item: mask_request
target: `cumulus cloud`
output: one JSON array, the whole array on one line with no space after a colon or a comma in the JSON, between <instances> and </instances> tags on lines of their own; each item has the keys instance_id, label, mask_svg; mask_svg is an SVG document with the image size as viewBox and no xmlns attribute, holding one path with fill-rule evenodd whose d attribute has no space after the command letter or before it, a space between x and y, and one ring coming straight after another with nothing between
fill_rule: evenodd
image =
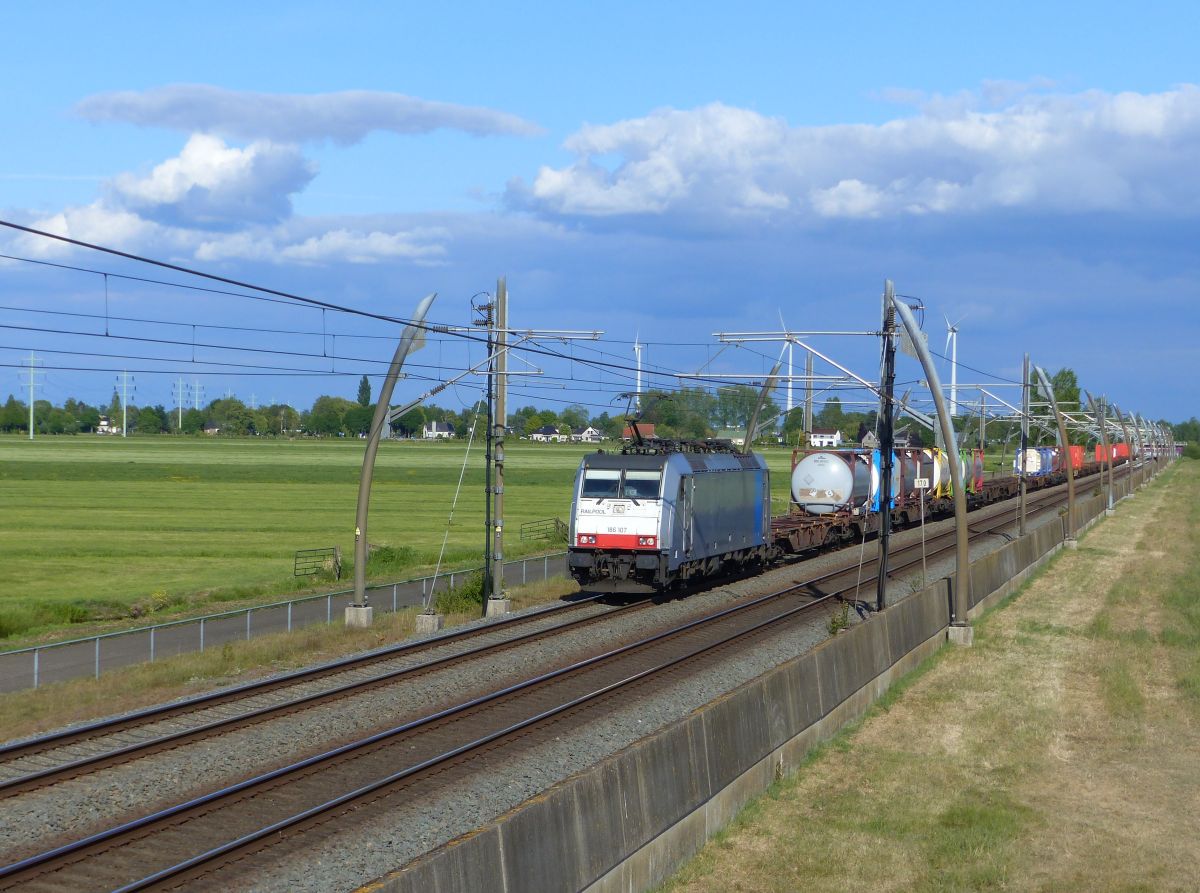
<instances>
[{"instance_id":1,"label":"cumulus cloud","mask_svg":"<svg viewBox=\"0 0 1200 893\"><path fill-rule=\"evenodd\" d=\"M392 218L318 218L293 216L290 196L304 188L316 173L315 167L294 147L259 141L243 148L227 145L218 137L195 133L179 153L142 174L123 173L107 181L102 197L88 205L74 206L36 219L19 213L36 229L91 243L154 256L217 262L251 261L312 266L393 262L425 266L443 264L451 234L444 226ZM27 257L61 257L76 249L65 243L30 234L8 236L13 247Z\"/></svg>"},{"instance_id":2,"label":"cumulus cloud","mask_svg":"<svg viewBox=\"0 0 1200 893\"><path fill-rule=\"evenodd\" d=\"M55 214L36 219L26 224L34 229L82 241L106 245L127 247L142 244L161 235L161 228L131 212L109 206L101 200L88 205L68 208ZM17 254L37 258L64 257L74 249L67 243L21 232L13 237L12 245Z\"/></svg>"},{"instance_id":3,"label":"cumulus cloud","mask_svg":"<svg viewBox=\"0 0 1200 893\"><path fill-rule=\"evenodd\" d=\"M110 196L115 203L142 216L162 223L218 228L279 221L291 215L291 195L303 189L316 174L316 165L305 159L295 147L256 142L244 148L230 147L217 137L197 133L189 139L179 156L160 163L146 176L121 174L109 183Z\"/></svg>"},{"instance_id":4,"label":"cumulus cloud","mask_svg":"<svg viewBox=\"0 0 1200 893\"><path fill-rule=\"evenodd\" d=\"M1026 84L987 84L981 93L928 98L914 115L875 125L792 127L782 120L716 102L693 110L661 109L641 118L582 128L564 144L578 159L566 168L542 167L531 183L515 180L507 191L510 204L557 216L598 217L670 215L713 221L749 218L844 219L985 213L996 208L1055 213L1100 212L1194 215L1200 212L1200 173L1193 162L1200 147L1200 88L1189 84L1158 94L1088 92L1066 95L1033 93Z\"/></svg>"},{"instance_id":5,"label":"cumulus cloud","mask_svg":"<svg viewBox=\"0 0 1200 893\"><path fill-rule=\"evenodd\" d=\"M537 135L540 127L515 115L491 109L425 100L397 93L361 90L318 94L282 94L227 90L212 85L168 85L148 90L100 93L82 100L75 109L83 117L94 122L118 122L196 132L206 132L237 139L293 143L326 140L347 144L358 142L374 131L388 131L400 134L426 133L441 129L457 130L474 135Z\"/></svg>"}]
</instances>

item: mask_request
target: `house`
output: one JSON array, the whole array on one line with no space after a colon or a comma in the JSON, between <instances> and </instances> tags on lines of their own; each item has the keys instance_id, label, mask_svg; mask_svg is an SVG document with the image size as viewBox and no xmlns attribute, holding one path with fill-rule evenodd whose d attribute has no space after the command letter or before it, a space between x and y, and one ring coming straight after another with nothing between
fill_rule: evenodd
<instances>
[{"instance_id":1,"label":"house","mask_svg":"<svg viewBox=\"0 0 1200 893\"><path fill-rule=\"evenodd\" d=\"M203 431L206 435L214 436L219 434L220 429L218 425L213 424L209 424L204 426Z\"/></svg>"},{"instance_id":2,"label":"house","mask_svg":"<svg viewBox=\"0 0 1200 893\"><path fill-rule=\"evenodd\" d=\"M591 426L588 426L580 428L576 428L571 431L570 438L570 442L595 443L599 443L603 439L600 431Z\"/></svg>"},{"instance_id":3,"label":"house","mask_svg":"<svg viewBox=\"0 0 1200 893\"><path fill-rule=\"evenodd\" d=\"M563 434L556 426L550 425L545 425L533 431L530 437L531 440L541 442L562 442L569 439L569 434Z\"/></svg>"},{"instance_id":4,"label":"house","mask_svg":"<svg viewBox=\"0 0 1200 893\"><path fill-rule=\"evenodd\" d=\"M108 416L101 415L97 426L95 430L97 434L115 435L121 433L121 427L112 424Z\"/></svg>"},{"instance_id":5,"label":"house","mask_svg":"<svg viewBox=\"0 0 1200 893\"><path fill-rule=\"evenodd\" d=\"M840 447L843 443L843 439L840 430L832 429L814 428L809 435L809 443L811 447L819 448Z\"/></svg>"},{"instance_id":6,"label":"house","mask_svg":"<svg viewBox=\"0 0 1200 893\"><path fill-rule=\"evenodd\" d=\"M651 423L639 423L637 426L642 438L651 438L656 436L655 431L655 425ZM632 440L634 436L632 425L627 425L624 429L622 436L623 439Z\"/></svg>"},{"instance_id":7,"label":"house","mask_svg":"<svg viewBox=\"0 0 1200 893\"><path fill-rule=\"evenodd\" d=\"M437 421L425 422L422 431L422 435L423 439L446 439L455 437L454 429L452 425L446 422Z\"/></svg>"}]
</instances>

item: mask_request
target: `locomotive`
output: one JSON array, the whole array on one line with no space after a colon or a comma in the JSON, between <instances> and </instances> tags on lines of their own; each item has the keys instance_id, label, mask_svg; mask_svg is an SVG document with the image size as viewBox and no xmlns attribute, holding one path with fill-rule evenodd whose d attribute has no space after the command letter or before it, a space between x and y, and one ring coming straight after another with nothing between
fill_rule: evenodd
<instances>
[{"instance_id":1,"label":"locomotive","mask_svg":"<svg viewBox=\"0 0 1200 893\"><path fill-rule=\"evenodd\" d=\"M771 554L770 483L766 461L756 454L739 452L727 441L674 441L648 439L617 453L596 452L583 457L575 481L575 496L569 532L568 567L579 584L595 588L598 584L615 589L662 589L689 579L765 562Z\"/></svg>"}]
</instances>

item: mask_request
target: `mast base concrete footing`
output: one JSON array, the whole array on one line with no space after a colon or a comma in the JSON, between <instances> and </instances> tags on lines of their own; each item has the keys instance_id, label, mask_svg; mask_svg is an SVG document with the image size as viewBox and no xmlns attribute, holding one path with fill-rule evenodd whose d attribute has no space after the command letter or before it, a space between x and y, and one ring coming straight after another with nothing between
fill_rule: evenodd
<instances>
[{"instance_id":1,"label":"mast base concrete footing","mask_svg":"<svg viewBox=\"0 0 1200 893\"><path fill-rule=\"evenodd\" d=\"M507 614L511 611L511 601L506 598L488 598L486 606L486 617L501 616Z\"/></svg>"},{"instance_id":2,"label":"mast base concrete footing","mask_svg":"<svg viewBox=\"0 0 1200 893\"><path fill-rule=\"evenodd\" d=\"M418 635L434 633L442 629L444 622L444 615L436 613L419 613L415 619L415 631Z\"/></svg>"},{"instance_id":3,"label":"mast base concrete footing","mask_svg":"<svg viewBox=\"0 0 1200 893\"><path fill-rule=\"evenodd\" d=\"M373 622L373 607L369 606L350 605L345 608L344 619L346 628L368 628L372 626Z\"/></svg>"},{"instance_id":4,"label":"mast base concrete footing","mask_svg":"<svg viewBox=\"0 0 1200 893\"><path fill-rule=\"evenodd\" d=\"M969 624L956 624L950 625L947 629L947 638L950 643L956 645L963 647L971 647L973 644L973 627Z\"/></svg>"}]
</instances>

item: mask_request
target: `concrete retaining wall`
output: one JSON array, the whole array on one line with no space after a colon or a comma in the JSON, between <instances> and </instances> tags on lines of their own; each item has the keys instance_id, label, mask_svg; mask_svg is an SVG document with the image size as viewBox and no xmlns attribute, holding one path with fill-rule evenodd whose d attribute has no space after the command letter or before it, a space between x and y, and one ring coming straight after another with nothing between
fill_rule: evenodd
<instances>
[{"instance_id":1,"label":"concrete retaining wall","mask_svg":"<svg viewBox=\"0 0 1200 893\"><path fill-rule=\"evenodd\" d=\"M388 893L458 893L462 891L587 891L591 893L633 893L661 883L775 779L795 768L815 745L833 736L846 723L860 716L890 685L943 645L948 618L949 581L943 579L691 714L529 800L485 828L445 845L370 887ZM1064 524L1049 523L971 564L972 617L1006 595L1062 546ZM1105 512L1106 498L1080 495L1076 508L1077 529L1082 530ZM1130 492L1120 481L1114 499Z\"/></svg>"}]
</instances>

